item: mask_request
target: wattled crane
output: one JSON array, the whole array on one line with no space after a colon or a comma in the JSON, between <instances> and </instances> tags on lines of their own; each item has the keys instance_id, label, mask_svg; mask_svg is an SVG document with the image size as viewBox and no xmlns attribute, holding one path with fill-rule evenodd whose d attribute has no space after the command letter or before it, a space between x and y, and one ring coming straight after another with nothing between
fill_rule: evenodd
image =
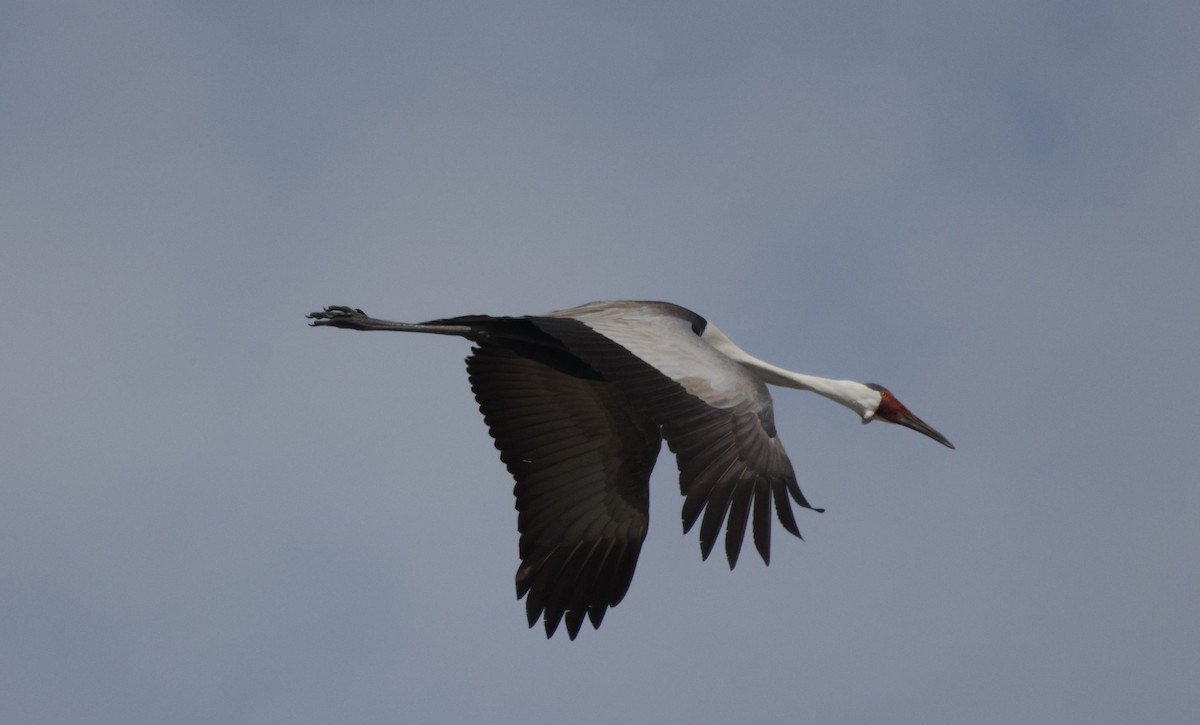
<instances>
[{"instance_id":1,"label":"wattled crane","mask_svg":"<svg viewBox=\"0 0 1200 725\"><path fill-rule=\"evenodd\" d=\"M701 556L707 559L725 525L725 552L731 568L736 564L748 521L758 553L769 564L772 503L782 527L800 537L791 502L816 511L803 496L776 430L767 384L812 391L852 410L865 423L882 420L911 428L950 448L955 446L880 386L790 372L748 355L706 319L683 307L663 302L613 301L591 303L539 316L463 316L413 324L375 319L356 309L336 305L308 315L314 325L357 330L418 332L465 337L475 345L466 362L470 383L500 456L514 478L521 562L516 575L517 598L524 597L530 627L542 617L548 638L565 618L568 635L574 640L586 616L597 629L609 607L618 605L628 589L647 530L649 478L664 438L676 457L684 500L682 517L685 534L700 520Z\"/></svg>"}]
</instances>

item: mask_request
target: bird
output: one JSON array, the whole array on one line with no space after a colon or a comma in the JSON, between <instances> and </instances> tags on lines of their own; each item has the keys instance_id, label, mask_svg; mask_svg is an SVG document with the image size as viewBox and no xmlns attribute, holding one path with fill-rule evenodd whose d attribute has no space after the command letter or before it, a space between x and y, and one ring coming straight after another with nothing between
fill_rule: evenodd
<instances>
[{"instance_id":1,"label":"bird","mask_svg":"<svg viewBox=\"0 0 1200 725\"><path fill-rule=\"evenodd\" d=\"M530 628L541 618L548 639L563 621L573 641L587 618L597 630L609 608L620 603L628 590L648 528L648 482L664 439L675 456L679 472L684 535L698 522L701 557L707 560L725 527L724 550L731 569L737 564L748 522L755 547L765 564L770 564L772 509L785 530L802 539L791 504L818 512L805 498L776 429L768 384L814 392L855 412L864 424L879 420L911 428L950 448L955 445L911 412L885 387L792 372L750 356L701 315L673 303L623 300L594 302L537 316L469 315L412 323L376 319L355 308L333 305L307 315L311 325L365 331L396 331L458 336L474 343L465 365L473 392L501 459L514 479L520 560L515 579L518 600L523 599Z\"/></svg>"}]
</instances>

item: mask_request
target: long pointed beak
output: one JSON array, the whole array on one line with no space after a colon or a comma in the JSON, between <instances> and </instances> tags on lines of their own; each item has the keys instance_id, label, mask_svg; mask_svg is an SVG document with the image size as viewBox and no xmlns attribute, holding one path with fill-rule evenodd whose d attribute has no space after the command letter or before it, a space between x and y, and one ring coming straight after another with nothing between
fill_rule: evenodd
<instances>
[{"instance_id":1,"label":"long pointed beak","mask_svg":"<svg viewBox=\"0 0 1200 725\"><path fill-rule=\"evenodd\" d=\"M951 449L955 449L955 446L947 439L932 427L915 415L906 410L901 416L892 422L912 429L921 433L946 446Z\"/></svg>"}]
</instances>

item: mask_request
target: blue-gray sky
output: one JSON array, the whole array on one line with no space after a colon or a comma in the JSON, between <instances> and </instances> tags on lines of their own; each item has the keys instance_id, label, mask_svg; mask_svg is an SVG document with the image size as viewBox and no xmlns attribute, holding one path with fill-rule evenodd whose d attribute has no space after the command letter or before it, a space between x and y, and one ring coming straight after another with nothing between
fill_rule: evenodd
<instances>
[{"instance_id":1,"label":"blue-gray sky","mask_svg":"<svg viewBox=\"0 0 1200 725\"><path fill-rule=\"evenodd\" d=\"M29 3L5 4L0 36L0 292L5 318L0 387L0 721L15 723L639 722L1190 723L1200 720L1200 517L1197 371L1200 330L1200 7L1192 3L481 3ZM465 313L531 314L602 298L668 299L698 310L755 355L804 372L883 383L959 446L952 452L903 428L869 425L811 394L776 391L776 421L810 500L829 511L799 517L805 543L777 536L770 568L748 555L732 574L718 556L701 563L696 535L681 536L673 459L665 454L652 481L651 531L627 599L575 642L526 629L511 581L518 560L511 487L464 380L462 340L308 329L303 314L334 302L407 321Z\"/></svg>"}]
</instances>

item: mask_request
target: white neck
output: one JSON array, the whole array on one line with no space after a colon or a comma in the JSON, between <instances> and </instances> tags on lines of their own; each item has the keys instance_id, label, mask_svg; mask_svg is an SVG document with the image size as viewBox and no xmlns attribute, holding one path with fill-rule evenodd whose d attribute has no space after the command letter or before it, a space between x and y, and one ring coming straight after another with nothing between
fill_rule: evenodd
<instances>
[{"instance_id":1,"label":"white neck","mask_svg":"<svg viewBox=\"0 0 1200 725\"><path fill-rule=\"evenodd\" d=\"M715 326L709 323L702 336L713 347L751 372L762 381L768 384L811 391L849 408L866 421L874 416L881 399L880 392L866 385L855 381L831 379L786 370L754 357L737 346Z\"/></svg>"}]
</instances>

